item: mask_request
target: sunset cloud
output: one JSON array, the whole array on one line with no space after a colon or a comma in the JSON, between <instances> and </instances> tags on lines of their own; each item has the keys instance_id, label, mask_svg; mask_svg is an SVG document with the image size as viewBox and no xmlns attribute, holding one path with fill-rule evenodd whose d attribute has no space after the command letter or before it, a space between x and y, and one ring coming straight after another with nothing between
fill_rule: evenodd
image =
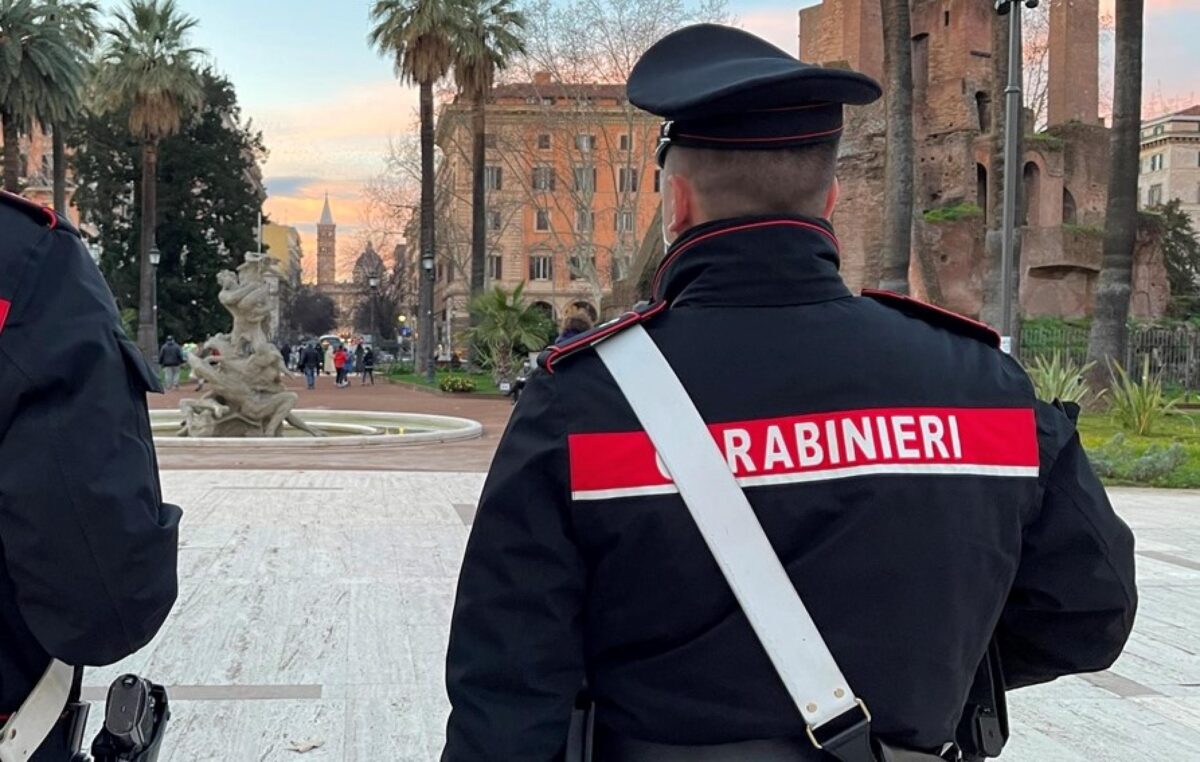
<instances>
[{"instance_id":1,"label":"sunset cloud","mask_svg":"<svg viewBox=\"0 0 1200 762\"><path fill-rule=\"evenodd\" d=\"M391 77L390 64L369 52L363 43L365 19L350 19L322 4L304 5L313 16L311 29L276 52L285 56L295 43L301 51L313 47L315 59L289 62L287 79L280 79L278 60L265 61L257 42L242 52L228 47L247 22L234 0L184 0L211 28L214 38L207 44L221 60L240 62L231 73L245 97L245 112L263 132L270 155L263 169L269 194L266 209L273 221L296 226L303 237L305 271L315 276L316 224L327 191L338 227L339 273L346 278L366 239L363 186L383 170L389 141L417 131L417 89L400 85ZM1146 0L1145 88L1148 112L1190 104L1196 99L1196 70L1200 60L1195 41L1200 38L1200 0ZM737 24L794 54L797 49L798 9L818 4L812 0L733 0L730 5ZM1112 12L1115 0L1100 0L1102 11Z\"/></svg>"}]
</instances>

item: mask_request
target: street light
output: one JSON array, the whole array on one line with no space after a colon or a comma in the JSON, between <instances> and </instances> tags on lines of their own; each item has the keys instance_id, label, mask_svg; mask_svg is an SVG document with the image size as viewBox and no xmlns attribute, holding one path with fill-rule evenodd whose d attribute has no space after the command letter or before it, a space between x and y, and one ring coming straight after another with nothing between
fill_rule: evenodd
<instances>
[{"instance_id":1,"label":"street light","mask_svg":"<svg viewBox=\"0 0 1200 762\"><path fill-rule=\"evenodd\" d=\"M151 315L153 340L157 345L158 337L158 314L157 291L157 268L161 260L161 253L156 244L152 244L148 253L149 259L152 269L152 306Z\"/></svg>"},{"instance_id":2,"label":"street light","mask_svg":"<svg viewBox=\"0 0 1200 762\"><path fill-rule=\"evenodd\" d=\"M1020 179L1018 171L1023 102L1021 69L1023 48L1020 8L1020 0L996 0L994 8L1000 16L1009 15L1008 81L1005 90L1006 105L1005 126L1003 207L1001 228L1002 242L1000 282L1001 316L1000 323L1001 347L1004 352L1012 354L1013 318L1013 273L1015 254L1018 183ZM1025 7L1032 9L1037 8L1041 0L1024 0Z\"/></svg>"},{"instance_id":3,"label":"street light","mask_svg":"<svg viewBox=\"0 0 1200 762\"><path fill-rule=\"evenodd\" d=\"M374 330L376 326L376 293L380 283L380 279L377 273L372 273L368 278L368 285L371 290L370 303L370 327L372 338L374 342Z\"/></svg>"},{"instance_id":4,"label":"street light","mask_svg":"<svg viewBox=\"0 0 1200 762\"><path fill-rule=\"evenodd\" d=\"M422 352L425 365L425 373L427 381L432 384L435 379L436 359L434 355L434 326L433 322L434 262L432 251L422 255L421 264L423 270L420 293L420 313L418 343L419 349L424 343L424 348Z\"/></svg>"}]
</instances>

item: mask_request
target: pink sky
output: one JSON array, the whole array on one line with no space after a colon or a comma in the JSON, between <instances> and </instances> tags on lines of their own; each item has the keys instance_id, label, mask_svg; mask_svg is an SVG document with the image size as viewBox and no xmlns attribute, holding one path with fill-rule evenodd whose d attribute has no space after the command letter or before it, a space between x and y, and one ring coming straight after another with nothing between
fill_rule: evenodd
<instances>
[{"instance_id":1,"label":"pink sky","mask_svg":"<svg viewBox=\"0 0 1200 762\"><path fill-rule=\"evenodd\" d=\"M295 40L301 57L280 62L248 45L242 61L237 50L222 54L228 35L209 27L211 38L202 41L239 87L245 111L263 131L271 155L264 169L270 195L266 208L273 221L296 226L302 234L306 274L315 272L315 224L327 191L339 230L340 271L349 269L362 240L362 186L381 170L389 141L416 131L416 90L399 86L393 78L390 64L365 51L365 17L360 24L330 10L328 17L313 18L312 40ZM1147 0L1145 82L1148 103L1200 103L1200 0ZM796 50L797 10L815 2L755 3L734 1L731 5L743 27L788 50ZM265 57L286 69L302 69L307 63L304 46L320 44L321 68L289 77L286 86L275 73L269 83L253 79ZM185 0L204 26L217 26L223 18L206 19L228 0ZM228 24L244 27L248 20L231 5ZM324 6L313 2L308 13L325 14ZM1101 0L1102 7L1111 10L1114 0ZM306 78L310 86L305 91L296 91Z\"/></svg>"}]
</instances>

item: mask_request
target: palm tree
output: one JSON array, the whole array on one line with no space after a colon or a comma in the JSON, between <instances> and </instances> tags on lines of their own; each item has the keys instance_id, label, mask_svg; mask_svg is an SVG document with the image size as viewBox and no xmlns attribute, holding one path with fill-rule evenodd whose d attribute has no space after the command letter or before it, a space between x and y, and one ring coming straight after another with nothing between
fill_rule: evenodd
<instances>
[{"instance_id":1,"label":"palm tree","mask_svg":"<svg viewBox=\"0 0 1200 762\"><path fill-rule=\"evenodd\" d=\"M885 170L885 231L881 288L902 293L909 293L908 279L914 204L914 167L915 149L913 119L913 85L911 27L909 0L880 0L884 38L884 66L886 75L887 121L887 148Z\"/></svg>"},{"instance_id":2,"label":"palm tree","mask_svg":"<svg viewBox=\"0 0 1200 762\"><path fill-rule=\"evenodd\" d=\"M1114 363L1123 362L1127 339L1126 324L1129 310L1133 261L1138 221L1137 202L1141 122L1144 0L1124 0L1115 6L1115 39L1113 119L1111 135L1111 166L1109 179L1102 263L1089 338L1088 360L1096 363L1089 378L1096 390L1111 386Z\"/></svg>"},{"instance_id":3,"label":"palm tree","mask_svg":"<svg viewBox=\"0 0 1200 762\"><path fill-rule=\"evenodd\" d=\"M107 28L95 85L101 111L111 113L127 109L130 134L142 145L142 192L139 279L138 343L148 358L154 357L157 347L157 330L153 301L153 273L149 253L154 249L157 208L157 160L160 141L178 132L187 110L199 108L203 101L203 85L196 61L205 52L187 45L187 37L198 21L178 11L174 0L129 0L129 6L117 13L113 24Z\"/></svg>"},{"instance_id":4,"label":"palm tree","mask_svg":"<svg viewBox=\"0 0 1200 762\"><path fill-rule=\"evenodd\" d=\"M99 11L98 5L90 0L50 0L50 4L58 8L51 18L62 25L65 35L78 50L88 52L93 49L100 34L97 18ZM53 200L55 211L66 214L66 164L65 147L68 118L75 116L80 102L76 98L74 103L65 105L76 107L67 109L66 119L59 119L52 124L53 188Z\"/></svg>"},{"instance_id":5,"label":"palm tree","mask_svg":"<svg viewBox=\"0 0 1200 762\"><path fill-rule=\"evenodd\" d=\"M498 70L505 68L512 56L526 51L518 34L525 28L526 20L522 13L514 9L512 0L476 0L475 4L467 9L466 23L456 37L454 76L460 92L472 98L472 233L470 279L470 290L472 299L483 291L485 278L486 246L484 169L485 159L486 102Z\"/></svg>"},{"instance_id":6,"label":"palm tree","mask_svg":"<svg viewBox=\"0 0 1200 762\"><path fill-rule=\"evenodd\" d=\"M525 301L523 294L524 284L520 284L510 293L499 287L479 295L472 300L470 308L474 325L470 332L471 341L478 349L496 381L512 378L517 354L543 349L554 327L544 312Z\"/></svg>"},{"instance_id":7,"label":"palm tree","mask_svg":"<svg viewBox=\"0 0 1200 762\"><path fill-rule=\"evenodd\" d=\"M20 136L29 129L34 121L46 124L62 119L77 110L85 72L85 62L79 49L72 45L63 28L53 21L53 6L26 0L0 0L0 121L2 128L4 155L4 189L18 192L21 172L19 146Z\"/></svg>"},{"instance_id":8,"label":"palm tree","mask_svg":"<svg viewBox=\"0 0 1200 762\"><path fill-rule=\"evenodd\" d=\"M420 241L422 263L432 263L435 255L434 123L433 102L433 85L448 73L454 60L454 30L461 27L463 6L456 0L375 0L370 12L372 28L368 36L369 43L379 54L393 58L395 73L402 83L419 85L419 105L421 168ZM433 381L433 270L431 266L421 273L419 340L419 367L423 367L429 379Z\"/></svg>"}]
</instances>

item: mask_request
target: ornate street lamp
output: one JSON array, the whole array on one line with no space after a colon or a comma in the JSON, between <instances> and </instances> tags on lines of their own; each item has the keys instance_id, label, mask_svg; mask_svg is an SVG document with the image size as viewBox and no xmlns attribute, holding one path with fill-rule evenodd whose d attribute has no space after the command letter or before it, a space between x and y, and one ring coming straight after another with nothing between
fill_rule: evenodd
<instances>
[{"instance_id":1,"label":"ornate street lamp","mask_svg":"<svg viewBox=\"0 0 1200 762\"><path fill-rule=\"evenodd\" d=\"M1021 0L995 0L997 14L1009 16L1008 82L1005 91L1006 103L1005 126L1003 207L1001 228L1002 244L1000 281L1001 316L999 329L1003 351L1013 353L1012 341L1014 324L1013 313L1013 278L1018 190L1023 175L1019 172L1019 150L1022 125L1023 94L1022 89L1022 32L1020 8ZM1041 0L1022 0L1026 8L1037 8Z\"/></svg>"},{"instance_id":2,"label":"ornate street lamp","mask_svg":"<svg viewBox=\"0 0 1200 762\"><path fill-rule=\"evenodd\" d=\"M376 327L376 307L377 291L380 284L380 276L376 273L371 273L368 278L368 283L370 290L370 327L372 338L372 343L374 343L374 331Z\"/></svg>"},{"instance_id":3,"label":"ornate street lamp","mask_svg":"<svg viewBox=\"0 0 1200 762\"><path fill-rule=\"evenodd\" d=\"M156 244L152 244L148 253L149 259L152 269L152 303L151 318L152 334L156 344L158 340L158 314L157 291L157 268L161 260L161 253Z\"/></svg>"}]
</instances>

